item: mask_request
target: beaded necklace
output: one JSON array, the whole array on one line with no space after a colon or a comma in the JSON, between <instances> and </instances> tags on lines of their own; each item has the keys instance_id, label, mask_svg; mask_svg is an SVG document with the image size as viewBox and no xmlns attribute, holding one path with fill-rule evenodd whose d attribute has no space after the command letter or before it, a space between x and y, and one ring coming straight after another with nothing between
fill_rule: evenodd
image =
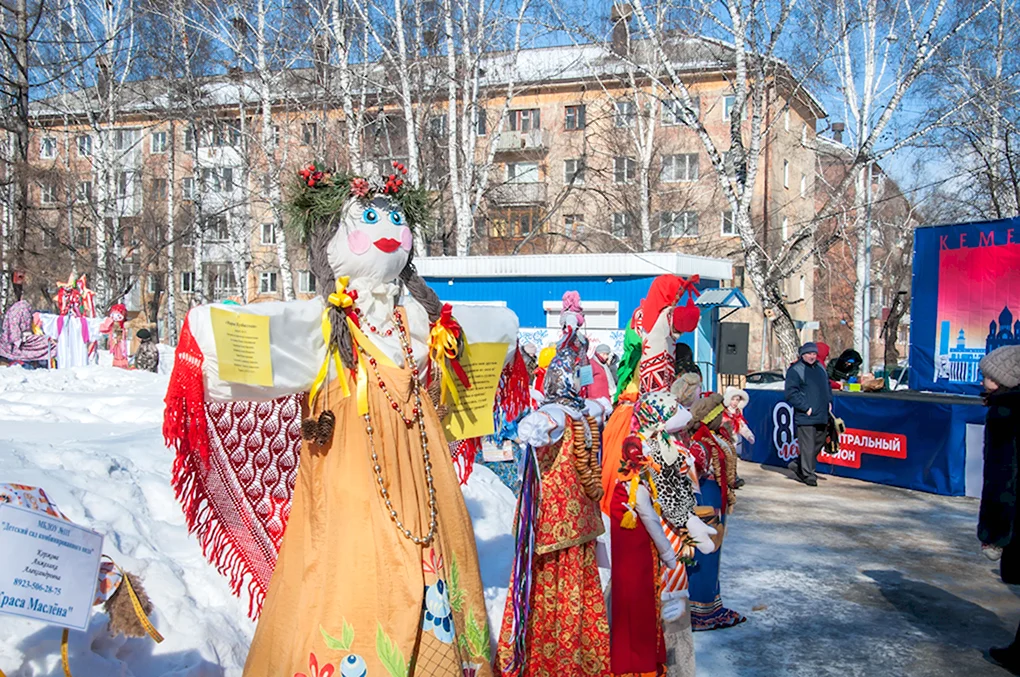
<instances>
[{"instance_id":1,"label":"beaded necklace","mask_svg":"<svg viewBox=\"0 0 1020 677\"><path fill-rule=\"evenodd\" d=\"M410 369L414 403L410 418L406 417L395 398L391 395L378 368L377 361L358 346L358 351L371 367L381 390L393 409L397 413L408 428L416 424L419 432L429 497L430 520L428 533L424 536L416 536L403 524L391 501L375 445L371 413L367 413L363 416L369 441L373 467L380 493L394 523L403 536L418 545L428 545L434 538L437 527L437 505L426 431L424 422L419 371L414 359L413 351L400 314L395 308L393 318L404 354L404 363Z\"/></svg>"}]
</instances>

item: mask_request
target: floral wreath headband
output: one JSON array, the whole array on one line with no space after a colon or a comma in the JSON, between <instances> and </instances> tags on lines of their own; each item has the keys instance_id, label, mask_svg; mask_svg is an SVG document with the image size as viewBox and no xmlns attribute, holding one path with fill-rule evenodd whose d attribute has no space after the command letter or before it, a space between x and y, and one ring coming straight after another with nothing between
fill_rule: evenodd
<instances>
[{"instance_id":1,"label":"floral wreath headband","mask_svg":"<svg viewBox=\"0 0 1020 677\"><path fill-rule=\"evenodd\" d=\"M324 168L320 163L312 163L298 171L298 179L287 208L291 223L307 242L315 229L325 224L333 224L347 202L352 197L364 202L369 202L376 197L385 197L396 203L404 213L408 224L413 230L426 225L429 219L429 195L424 188L407 184L404 178L407 174L406 166L398 162L392 162L394 173L369 179L344 170Z\"/></svg>"}]
</instances>

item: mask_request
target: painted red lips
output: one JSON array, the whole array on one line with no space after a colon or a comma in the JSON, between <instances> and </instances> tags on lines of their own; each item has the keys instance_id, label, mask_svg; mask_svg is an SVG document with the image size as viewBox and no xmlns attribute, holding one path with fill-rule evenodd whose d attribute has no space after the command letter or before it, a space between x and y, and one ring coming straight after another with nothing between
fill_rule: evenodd
<instances>
[{"instance_id":1,"label":"painted red lips","mask_svg":"<svg viewBox=\"0 0 1020 677\"><path fill-rule=\"evenodd\" d=\"M400 245L400 241L392 238L380 238L374 242L375 247L386 253L391 253L396 251Z\"/></svg>"}]
</instances>

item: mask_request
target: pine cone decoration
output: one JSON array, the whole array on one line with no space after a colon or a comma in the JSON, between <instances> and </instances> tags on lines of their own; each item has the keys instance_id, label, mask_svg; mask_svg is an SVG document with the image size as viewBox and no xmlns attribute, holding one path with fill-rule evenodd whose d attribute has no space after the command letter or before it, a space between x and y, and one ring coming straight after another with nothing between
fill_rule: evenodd
<instances>
[{"instance_id":1,"label":"pine cone decoration","mask_svg":"<svg viewBox=\"0 0 1020 677\"><path fill-rule=\"evenodd\" d=\"M309 418L304 418L301 423L301 431L302 439L309 441L315 441L318 430L318 423L315 419Z\"/></svg>"},{"instance_id":2,"label":"pine cone decoration","mask_svg":"<svg viewBox=\"0 0 1020 677\"><path fill-rule=\"evenodd\" d=\"M319 417L317 424L317 429L315 435L315 440L318 445L325 446L330 442L334 431L336 418L332 412L327 410L322 412Z\"/></svg>"}]
</instances>

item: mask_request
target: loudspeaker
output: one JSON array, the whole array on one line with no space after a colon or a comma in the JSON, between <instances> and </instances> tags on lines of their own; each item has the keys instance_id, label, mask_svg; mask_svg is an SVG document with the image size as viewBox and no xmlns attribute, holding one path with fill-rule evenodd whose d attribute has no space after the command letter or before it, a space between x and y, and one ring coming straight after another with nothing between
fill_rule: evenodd
<instances>
[{"instance_id":1,"label":"loudspeaker","mask_svg":"<svg viewBox=\"0 0 1020 677\"><path fill-rule=\"evenodd\" d=\"M742 323L728 322L719 324L719 329L716 358L718 374L727 375L742 375L747 373L748 359L749 323Z\"/></svg>"}]
</instances>

